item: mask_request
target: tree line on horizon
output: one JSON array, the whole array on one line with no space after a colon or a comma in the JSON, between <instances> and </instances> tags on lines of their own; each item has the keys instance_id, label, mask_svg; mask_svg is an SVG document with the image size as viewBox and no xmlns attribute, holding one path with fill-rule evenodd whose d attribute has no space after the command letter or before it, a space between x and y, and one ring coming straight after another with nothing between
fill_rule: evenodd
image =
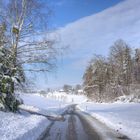
<instances>
[{"instance_id":1,"label":"tree line on horizon","mask_svg":"<svg viewBox=\"0 0 140 140\"><path fill-rule=\"evenodd\" d=\"M110 48L109 56L105 57L101 55L94 55L94 56L90 61L83 76L83 82L84 90L87 96L92 99L98 102L106 102L115 100L116 98L121 96L126 95L134 94L135 91L139 91L140 87L140 50L139 48L134 50L124 41L120 39L121 40L117 40ZM137 96L139 96L138 93Z\"/></svg>"}]
</instances>

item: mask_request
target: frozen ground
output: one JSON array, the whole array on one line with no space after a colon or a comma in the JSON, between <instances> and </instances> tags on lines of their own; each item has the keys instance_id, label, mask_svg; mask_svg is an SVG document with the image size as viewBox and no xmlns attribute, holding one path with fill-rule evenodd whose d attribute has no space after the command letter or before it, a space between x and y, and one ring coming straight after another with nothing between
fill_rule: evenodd
<instances>
[{"instance_id":1,"label":"frozen ground","mask_svg":"<svg viewBox=\"0 0 140 140\"><path fill-rule=\"evenodd\" d=\"M88 113L99 120L104 123L111 128L115 129L118 132L120 132L126 135L132 139L133 140L140 140L140 104L129 103L125 104L122 103L118 104L96 104L91 102L89 103L83 103L78 106L80 109Z\"/></svg>"}]
</instances>

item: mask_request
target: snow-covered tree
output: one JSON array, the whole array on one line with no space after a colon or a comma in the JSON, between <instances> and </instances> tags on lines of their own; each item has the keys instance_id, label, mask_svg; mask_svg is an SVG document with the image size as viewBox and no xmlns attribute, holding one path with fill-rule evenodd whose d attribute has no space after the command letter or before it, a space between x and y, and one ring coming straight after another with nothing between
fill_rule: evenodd
<instances>
[{"instance_id":1,"label":"snow-covered tree","mask_svg":"<svg viewBox=\"0 0 140 140\"><path fill-rule=\"evenodd\" d=\"M46 72L51 71L55 66L54 64L56 59L56 55L58 51L58 49L53 46L54 42L49 35L51 33L47 30L48 18L50 15L50 11L51 11L46 4L46 2L33 0L12 0L4 1L6 0L1 0L0 9L0 24L4 22L4 26L2 26L2 28L7 30L1 30L1 32L5 32L6 40L6 47L8 47L8 51L10 51L10 55L11 59L8 58L7 63L9 63L10 64L8 68L11 73L10 77L13 77L17 80L14 80L14 85L12 88L13 90L9 92L11 93L15 92L14 91L15 85L15 81L16 81L20 82L25 80L24 72L26 71L31 72ZM5 42L2 34L0 34L1 40L1 42ZM5 83L9 82L6 79ZM4 50L6 49L4 45ZM6 54L8 54L7 51ZM12 80L11 83L13 82Z\"/></svg>"},{"instance_id":2,"label":"snow-covered tree","mask_svg":"<svg viewBox=\"0 0 140 140\"><path fill-rule=\"evenodd\" d=\"M134 65L133 70L134 76L133 74L135 82L140 84L140 49L136 49L135 52L134 63L133 67Z\"/></svg>"},{"instance_id":3,"label":"snow-covered tree","mask_svg":"<svg viewBox=\"0 0 140 140\"><path fill-rule=\"evenodd\" d=\"M117 40L114 44L110 49L110 52L109 57L104 57L99 55L95 55L91 60L84 74L83 78L84 82L83 80L84 89L87 94L87 96L94 98L96 101L100 101L111 100L115 98L124 94L129 94L129 88L131 83L132 85L132 78L133 80L132 74L133 70L132 69L133 64L131 51L130 47L122 40ZM138 71L138 63L134 65L137 67L137 70L135 70L135 77L137 77L139 72ZM137 54L138 56L138 51Z\"/></svg>"},{"instance_id":4,"label":"snow-covered tree","mask_svg":"<svg viewBox=\"0 0 140 140\"><path fill-rule=\"evenodd\" d=\"M16 111L18 106L19 102L14 95L14 82L16 81L20 81L20 77L22 76L14 77L13 75L14 69L12 67L12 62L11 60L13 59L12 54L11 48L8 47L7 39L6 38L5 33L6 27L5 29L5 24L2 24L0 30L0 104L4 105L3 106L3 109L14 111ZM17 71L18 74L21 74L22 69L21 68L19 72Z\"/></svg>"},{"instance_id":5,"label":"snow-covered tree","mask_svg":"<svg viewBox=\"0 0 140 140\"><path fill-rule=\"evenodd\" d=\"M132 66L131 51L130 47L122 40L118 40L118 42L117 40L111 48L110 51L110 59L109 57L112 67L114 66L113 73L114 73L113 78L115 83L121 85L129 85L132 81L132 76L131 78L132 70Z\"/></svg>"},{"instance_id":6,"label":"snow-covered tree","mask_svg":"<svg viewBox=\"0 0 140 140\"><path fill-rule=\"evenodd\" d=\"M97 55L91 60L91 61L83 77L84 83L84 88L88 96L93 96L99 100L101 100L102 94L105 88L105 87L109 80L109 70L108 63L107 63L105 58L101 56ZM96 93L94 89L98 90L98 94Z\"/></svg>"}]
</instances>

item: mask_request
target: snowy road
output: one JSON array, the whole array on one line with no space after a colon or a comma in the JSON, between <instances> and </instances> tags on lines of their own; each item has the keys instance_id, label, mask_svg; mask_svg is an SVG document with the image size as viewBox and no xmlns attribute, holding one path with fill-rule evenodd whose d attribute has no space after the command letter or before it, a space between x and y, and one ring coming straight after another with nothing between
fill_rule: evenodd
<instances>
[{"instance_id":1,"label":"snowy road","mask_svg":"<svg viewBox=\"0 0 140 140\"><path fill-rule=\"evenodd\" d=\"M39 138L38 140L52 140L58 140L56 139L63 140L131 140L140 140L139 130L139 113L140 115L139 108L139 104L102 104L90 102L85 102L85 100L78 96L76 97L78 98L70 97L75 99L75 102L69 103L71 102L64 102L56 101L56 99L50 98L46 98L36 95L22 95L25 104L26 104L25 108L27 112L29 108L34 112L38 112L32 114L37 114L42 115L47 117L52 116L47 119L47 128L44 124L44 120L42 125L37 125L38 130L44 127L39 133L35 133ZM7 136L8 124L7 127L1 129L1 135L4 131L7 133L3 133ZM13 135L15 132L19 138L20 137L17 131L13 131ZM29 127L31 130L28 134L32 135L32 127ZM21 135L27 135L26 140L27 138L32 139L26 133ZM79 102L83 102L80 105ZM74 103L76 105L70 105ZM10 122L14 122L11 119ZM11 133L10 137L13 136ZM22 128L26 130L25 127ZM67 94L68 98L69 100L69 97ZM65 121L63 121L64 119L65 117ZM8 136L8 140L10 140L9 138ZM61 103L61 109L60 105ZM35 124L37 123L32 123ZM16 129L11 129L14 130Z\"/></svg>"},{"instance_id":2,"label":"snowy road","mask_svg":"<svg viewBox=\"0 0 140 140\"><path fill-rule=\"evenodd\" d=\"M61 122L55 122L50 129L46 136L43 140L93 140L94 137L94 140L100 140L97 134L94 133L96 132L90 131L92 130L87 128L87 127L84 129L83 125L81 121L78 116L77 116L73 114L69 114L71 115L66 115L65 117L65 121ZM86 129L88 130L85 131L85 129Z\"/></svg>"},{"instance_id":3,"label":"snowy road","mask_svg":"<svg viewBox=\"0 0 140 140\"><path fill-rule=\"evenodd\" d=\"M47 118L51 121L52 121L51 125L52 124L49 128L49 129L43 131L41 138L43 137L43 139L41 140L122 140L120 139L126 140L130 140L127 136L130 136L126 134L128 133L122 133L121 128L122 127L117 127L118 121L114 124L115 128L108 127L108 123L105 123L97 119L89 112L86 112L90 109L89 105L87 108L87 103L84 107L80 106L79 108L79 103L75 102L71 105L70 103L66 105L65 102L63 107L62 105L60 110L59 106L60 102L57 102L54 100L47 99L47 103L45 98L38 96L34 96L38 99L37 100L34 104L30 104L31 102L31 98L34 102L35 100L33 94L28 103L25 99L27 105L31 105L42 108L40 109L36 108L33 111L43 115L47 116L52 114L52 117ZM92 106L91 104L91 112L95 113L99 113L100 109L104 114L104 110L103 106L101 109L96 108L97 105L93 104ZM52 111L52 108L55 108L55 113L49 113L49 111ZM120 122L124 122L119 120L119 125L121 123ZM136 140L131 136L132 140ZM126 110L126 108L122 111ZM115 110L111 110L111 112L113 111ZM112 114L113 116L116 114ZM128 118L128 114L126 117ZM46 110L42 110L42 109L44 109ZM37 101L40 100L39 102Z\"/></svg>"},{"instance_id":4,"label":"snowy road","mask_svg":"<svg viewBox=\"0 0 140 140\"><path fill-rule=\"evenodd\" d=\"M43 140L104 140L108 139L113 140L118 140L122 139L124 140L128 140L128 138L127 137L122 135L118 133L113 131L103 124L99 123L98 121L91 118L91 120L87 115L85 119L83 116L85 114L81 112L81 114L74 110L74 106L70 106L70 107L67 112L66 112L64 116L65 116L65 120L63 121L57 121L53 122L53 123L50 128L46 133L45 138L44 136ZM91 124L94 124L100 128L100 133L97 129L97 127L92 127ZM88 119L90 119L91 123L89 123Z\"/></svg>"},{"instance_id":5,"label":"snowy road","mask_svg":"<svg viewBox=\"0 0 140 140\"><path fill-rule=\"evenodd\" d=\"M81 119L80 119L78 115L76 115L75 110L75 105L69 105L67 109L64 114L63 113L65 119L62 121L57 121L53 122L49 130L46 134L43 140L93 140L94 137L94 140L100 140L100 139L97 133L87 125L86 124L85 120Z\"/></svg>"}]
</instances>

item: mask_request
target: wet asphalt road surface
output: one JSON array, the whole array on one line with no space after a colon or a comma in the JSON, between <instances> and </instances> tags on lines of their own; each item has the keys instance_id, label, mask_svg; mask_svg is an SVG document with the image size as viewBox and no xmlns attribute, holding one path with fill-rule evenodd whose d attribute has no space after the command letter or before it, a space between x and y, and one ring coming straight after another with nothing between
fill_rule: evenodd
<instances>
[{"instance_id":1,"label":"wet asphalt road surface","mask_svg":"<svg viewBox=\"0 0 140 140\"><path fill-rule=\"evenodd\" d=\"M73 114L68 114L70 115L65 115L65 120L60 122L61 121L53 122L55 123L51 126L49 131L48 132L46 136L43 140L100 140L99 136L94 132L86 126L83 127L84 124L83 123L79 118L78 116Z\"/></svg>"}]
</instances>

